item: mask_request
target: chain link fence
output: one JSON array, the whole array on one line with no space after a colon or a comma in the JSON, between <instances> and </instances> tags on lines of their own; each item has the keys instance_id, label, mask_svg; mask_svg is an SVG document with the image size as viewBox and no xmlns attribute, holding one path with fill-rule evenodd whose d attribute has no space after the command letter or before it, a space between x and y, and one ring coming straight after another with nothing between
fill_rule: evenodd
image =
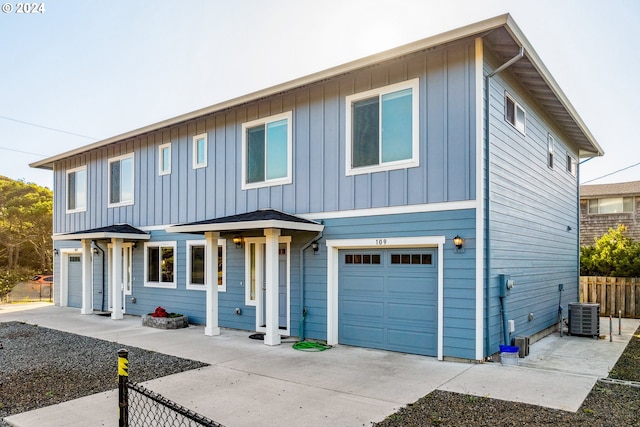
<instances>
[{"instance_id":1,"label":"chain link fence","mask_svg":"<svg viewBox=\"0 0 640 427\"><path fill-rule=\"evenodd\" d=\"M159 426L168 427L224 427L224 426L206 417L188 409L138 384L128 381L128 351L123 349L118 352L119 407L119 427L155 427Z\"/></svg>"}]
</instances>

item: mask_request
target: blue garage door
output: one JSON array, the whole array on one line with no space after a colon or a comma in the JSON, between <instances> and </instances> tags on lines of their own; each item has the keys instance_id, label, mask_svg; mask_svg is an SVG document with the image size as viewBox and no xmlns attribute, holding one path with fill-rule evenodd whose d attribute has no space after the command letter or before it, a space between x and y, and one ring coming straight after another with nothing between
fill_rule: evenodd
<instances>
[{"instance_id":1,"label":"blue garage door","mask_svg":"<svg viewBox=\"0 0 640 427\"><path fill-rule=\"evenodd\" d=\"M372 250L341 250L339 272L339 342L343 344L433 356L437 356L437 250L429 248L424 249Z\"/></svg>"},{"instance_id":2,"label":"blue garage door","mask_svg":"<svg viewBox=\"0 0 640 427\"><path fill-rule=\"evenodd\" d=\"M68 260L68 268L67 272L68 286L68 306L72 307L81 308L82 306L82 270L81 255L69 255Z\"/></svg>"}]
</instances>

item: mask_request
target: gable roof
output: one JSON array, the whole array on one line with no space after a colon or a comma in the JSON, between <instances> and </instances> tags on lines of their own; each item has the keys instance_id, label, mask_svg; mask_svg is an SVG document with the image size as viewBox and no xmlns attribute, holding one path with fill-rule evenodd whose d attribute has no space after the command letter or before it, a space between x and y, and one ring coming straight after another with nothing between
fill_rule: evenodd
<instances>
[{"instance_id":1,"label":"gable roof","mask_svg":"<svg viewBox=\"0 0 640 427\"><path fill-rule=\"evenodd\" d=\"M509 14L505 14L433 36L319 72L175 117L34 162L29 165L35 168L52 169L55 162L92 150L175 125L293 89L314 83L388 60L455 41L470 38L483 37L496 55L504 62L516 56L520 49L524 47L524 57L510 67L509 71L516 75L531 95L542 105L559 127L579 149L581 157L602 156L604 152L595 139Z\"/></svg>"},{"instance_id":2,"label":"gable roof","mask_svg":"<svg viewBox=\"0 0 640 427\"><path fill-rule=\"evenodd\" d=\"M237 231L268 228L283 229L302 231L322 231L325 227L320 223L272 209L262 209L256 211L212 219L171 226L166 229L167 232L190 233L203 233L209 231L220 232Z\"/></svg>"},{"instance_id":3,"label":"gable roof","mask_svg":"<svg viewBox=\"0 0 640 427\"><path fill-rule=\"evenodd\" d=\"M53 235L53 240L81 240L88 239L92 240L117 238L133 240L146 240L150 239L149 233L134 227L128 224L116 224L114 225L62 234Z\"/></svg>"},{"instance_id":4,"label":"gable roof","mask_svg":"<svg viewBox=\"0 0 640 427\"><path fill-rule=\"evenodd\" d=\"M607 184L587 185L580 185L580 198L591 198L599 196L625 196L640 195L640 181L630 181L632 182L627 182Z\"/></svg>"}]
</instances>

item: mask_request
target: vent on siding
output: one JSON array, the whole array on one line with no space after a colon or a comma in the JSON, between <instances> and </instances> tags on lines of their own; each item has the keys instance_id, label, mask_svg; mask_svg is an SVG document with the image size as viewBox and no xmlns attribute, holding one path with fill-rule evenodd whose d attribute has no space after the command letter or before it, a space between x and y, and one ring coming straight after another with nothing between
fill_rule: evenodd
<instances>
[{"instance_id":1,"label":"vent on siding","mask_svg":"<svg viewBox=\"0 0 640 427\"><path fill-rule=\"evenodd\" d=\"M569 303L569 333L572 335L576 335L591 336L595 338L599 337L599 328L600 306L599 304L589 303Z\"/></svg>"}]
</instances>

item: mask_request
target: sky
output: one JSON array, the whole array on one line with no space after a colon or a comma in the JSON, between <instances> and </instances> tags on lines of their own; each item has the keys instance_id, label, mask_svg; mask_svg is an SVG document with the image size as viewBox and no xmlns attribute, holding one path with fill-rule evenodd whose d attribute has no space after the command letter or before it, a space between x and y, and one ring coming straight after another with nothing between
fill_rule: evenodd
<instances>
[{"instance_id":1,"label":"sky","mask_svg":"<svg viewBox=\"0 0 640 427\"><path fill-rule=\"evenodd\" d=\"M606 156L585 161L580 167L581 183L599 184L640 180L640 150L637 131L632 125L640 121L637 103L640 98L640 0L250 0L44 0L36 13L17 13L18 2L4 1L0 18L0 174L52 188L52 172L30 168L29 163L88 144L398 46L505 13L509 12L603 149Z\"/></svg>"}]
</instances>

